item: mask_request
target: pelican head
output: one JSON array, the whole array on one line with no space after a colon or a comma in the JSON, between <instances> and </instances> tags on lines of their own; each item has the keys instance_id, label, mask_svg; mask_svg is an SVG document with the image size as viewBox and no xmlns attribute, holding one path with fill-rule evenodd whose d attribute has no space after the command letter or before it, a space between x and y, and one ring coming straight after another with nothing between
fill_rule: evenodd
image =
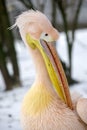
<instances>
[{"instance_id":1,"label":"pelican head","mask_svg":"<svg viewBox=\"0 0 87 130\"><path fill-rule=\"evenodd\" d=\"M30 11L25 12L18 17L15 24L16 25L18 26L20 33L22 38L25 43L33 53L37 50L41 53L39 54L42 55L47 71L51 81L52 85L56 92L58 94L62 101L64 101L72 110L72 103L68 87L68 84L62 67L58 57L57 54L57 53L54 47L54 43L58 40L59 36L59 34L58 32L52 25L49 21L47 17L43 14L41 12L37 11L30 10Z\"/></svg>"}]
</instances>

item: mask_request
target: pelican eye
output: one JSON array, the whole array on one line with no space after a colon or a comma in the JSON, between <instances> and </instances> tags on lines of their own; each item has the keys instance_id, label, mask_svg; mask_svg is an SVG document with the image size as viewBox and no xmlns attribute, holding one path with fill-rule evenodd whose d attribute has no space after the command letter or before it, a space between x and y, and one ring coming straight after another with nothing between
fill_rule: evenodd
<instances>
[{"instance_id":1,"label":"pelican eye","mask_svg":"<svg viewBox=\"0 0 87 130\"><path fill-rule=\"evenodd\" d=\"M48 36L47 32L45 35L46 36Z\"/></svg>"}]
</instances>

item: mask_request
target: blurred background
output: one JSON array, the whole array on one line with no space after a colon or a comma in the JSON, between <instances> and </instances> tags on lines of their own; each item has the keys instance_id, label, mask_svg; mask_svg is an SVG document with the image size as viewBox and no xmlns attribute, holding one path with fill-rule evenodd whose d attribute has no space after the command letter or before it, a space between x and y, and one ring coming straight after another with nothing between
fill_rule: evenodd
<instances>
[{"instance_id":1,"label":"blurred background","mask_svg":"<svg viewBox=\"0 0 87 130\"><path fill-rule=\"evenodd\" d=\"M87 13L87 0L0 0L0 129L7 130L11 130L9 129L16 130L21 130L21 127L19 123L19 119L20 107L22 99L25 93L31 85L33 83L35 76L35 72L33 64L30 56L27 49L21 40L17 27L11 30L7 29L12 26L15 22L17 16L23 12L28 10L31 9L35 10L39 10L45 14L49 19L52 23L55 28L57 28L60 33L60 37L58 41L55 46L57 50L64 69L66 74L71 91L77 91L81 93L82 95L87 96Z\"/></svg>"}]
</instances>

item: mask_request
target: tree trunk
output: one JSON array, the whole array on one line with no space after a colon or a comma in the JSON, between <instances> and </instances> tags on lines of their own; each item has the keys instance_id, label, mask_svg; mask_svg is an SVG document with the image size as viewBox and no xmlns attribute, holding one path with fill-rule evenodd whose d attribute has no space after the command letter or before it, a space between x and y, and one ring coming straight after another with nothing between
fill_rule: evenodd
<instances>
[{"instance_id":1,"label":"tree trunk","mask_svg":"<svg viewBox=\"0 0 87 130\"><path fill-rule=\"evenodd\" d=\"M8 70L6 64L5 57L1 44L0 45L0 68L5 82L6 86L6 90L8 90L12 89L12 84L13 86L12 81L12 80L8 72Z\"/></svg>"},{"instance_id":2,"label":"tree trunk","mask_svg":"<svg viewBox=\"0 0 87 130\"><path fill-rule=\"evenodd\" d=\"M55 28L56 26L56 12L57 14L56 9L56 4L55 0L52 0L52 24Z\"/></svg>"},{"instance_id":3,"label":"tree trunk","mask_svg":"<svg viewBox=\"0 0 87 130\"><path fill-rule=\"evenodd\" d=\"M1 12L0 19L0 68L6 85L6 90L12 89L12 86L15 84L19 84L20 82L19 77L19 73L17 61L16 53L14 45L14 39L12 33L12 32L7 29L10 25L10 24L7 11L5 3L5 0L0 0L0 14ZM13 69L13 75L10 75L8 70L7 67L7 60L8 58L11 62Z\"/></svg>"},{"instance_id":4,"label":"tree trunk","mask_svg":"<svg viewBox=\"0 0 87 130\"><path fill-rule=\"evenodd\" d=\"M17 80L18 82L19 78L19 71L17 61L16 53L14 45L14 39L11 31L10 31L6 29L10 26L10 22L8 16L7 9L5 4L5 0L1 0L1 4L2 6L1 10L2 14L2 21L3 27L5 38L5 43L8 49L9 58L11 62L13 69L13 77L15 81Z\"/></svg>"}]
</instances>

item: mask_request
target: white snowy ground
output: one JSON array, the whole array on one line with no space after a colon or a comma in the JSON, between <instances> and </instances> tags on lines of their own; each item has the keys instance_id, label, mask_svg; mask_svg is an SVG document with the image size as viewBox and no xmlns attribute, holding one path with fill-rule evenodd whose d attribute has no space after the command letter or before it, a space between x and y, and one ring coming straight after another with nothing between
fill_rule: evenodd
<instances>
[{"instance_id":1,"label":"white snowy ground","mask_svg":"<svg viewBox=\"0 0 87 130\"><path fill-rule=\"evenodd\" d=\"M0 130L21 130L21 127L19 119L20 115L20 110L21 102L23 98L24 95L33 82L35 77L35 72L32 61L31 60L30 56L26 47L22 44L20 44L20 41L17 41L16 44L17 54L19 62L20 69L20 73L22 84L23 85L19 88L16 88L11 91L5 92L3 92L3 88L5 87L3 80L0 73ZM76 37L74 53L73 60L73 77L78 80L80 81L80 83L71 87L71 92L74 91L80 92L84 97L87 97L87 30L78 30L76 33ZM60 38L57 44L58 52L61 58L68 64L67 57L66 45L65 40L65 39L63 32L60 36ZM8 66L10 70L11 68L11 67L9 63Z\"/></svg>"}]
</instances>

